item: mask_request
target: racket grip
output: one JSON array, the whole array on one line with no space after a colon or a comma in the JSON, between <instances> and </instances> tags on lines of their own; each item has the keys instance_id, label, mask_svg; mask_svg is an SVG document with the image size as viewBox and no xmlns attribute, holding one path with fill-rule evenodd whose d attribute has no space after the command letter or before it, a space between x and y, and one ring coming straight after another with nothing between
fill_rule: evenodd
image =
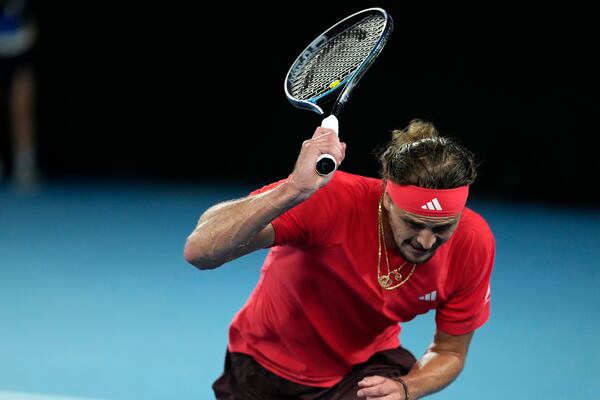
<instances>
[{"instance_id":1,"label":"racket grip","mask_svg":"<svg viewBox=\"0 0 600 400\"><path fill-rule=\"evenodd\" d=\"M328 128L334 130L338 135L339 131L339 122L336 116L332 114L322 120L321 127Z\"/></svg>"},{"instance_id":2,"label":"racket grip","mask_svg":"<svg viewBox=\"0 0 600 400\"><path fill-rule=\"evenodd\" d=\"M322 154L317 159L315 168L317 173L322 176L325 176L333 172L337 167L337 163L335 159L332 155L328 154ZM339 124L338 120L335 115L332 114L324 119L321 124L321 127L328 128L334 130L337 135L339 131Z\"/></svg>"}]
</instances>

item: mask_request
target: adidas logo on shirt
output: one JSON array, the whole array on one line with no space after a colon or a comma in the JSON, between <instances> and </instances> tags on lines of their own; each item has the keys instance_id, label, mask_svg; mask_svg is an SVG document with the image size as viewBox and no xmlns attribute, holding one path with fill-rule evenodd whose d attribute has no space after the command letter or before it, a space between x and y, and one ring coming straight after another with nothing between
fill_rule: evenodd
<instances>
[{"instance_id":1,"label":"adidas logo on shirt","mask_svg":"<svg viewBox=\"0 0 600 400\"><path fill-rule=\"evenodd\" d=\"M433 198L432 200L421 206L422 209L429 210L435 210L439 211L443 210L437 198Z\"/></svg>"},{"instance_id":2,"label":"adidas logo on shirt","mask_svg":"<svg viewBox=\"0 0 600 400\"><path fill-rule=\"evenodd\" d=\"M435 301L436 299L436 291L433 291L425 295L419 297L419 300L428 301Z\"/></svg>"}]
</instances>

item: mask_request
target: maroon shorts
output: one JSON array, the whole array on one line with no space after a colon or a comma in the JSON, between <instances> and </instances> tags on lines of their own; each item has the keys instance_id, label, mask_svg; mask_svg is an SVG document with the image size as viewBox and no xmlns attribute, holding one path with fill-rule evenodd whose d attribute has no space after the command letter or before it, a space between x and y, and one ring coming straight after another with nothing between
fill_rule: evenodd
<instances>
[{"instance_id":1,"label":"maroon shorts","mask_svg":"<svg viewBox=\"0 0 600 400\"><path fill-rule=\"evenodd\" d=\"M412 353L401 347L394 349L378 352L365 362L354 366L337 385L329 388L324 388L300 385L285 379L267 370L259 364L251 357L244 354L227 352L226 356L224 373L213 383L213 389L218 400L341 400L358 400L356 393L358 389L357 383L367 376L378 375L392 378L406 375L416 361Z\"/></svg>"}]
</instances>

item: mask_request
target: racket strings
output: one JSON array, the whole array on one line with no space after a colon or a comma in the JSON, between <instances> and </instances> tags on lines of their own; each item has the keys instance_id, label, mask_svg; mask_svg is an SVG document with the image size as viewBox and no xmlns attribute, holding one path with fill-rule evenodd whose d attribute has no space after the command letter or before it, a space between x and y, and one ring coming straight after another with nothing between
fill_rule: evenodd
<instances>
[{"instance_id":1,"label":"racket strings","mask_svg":"<svg viewBox=\"0 0 600 400\"><path fill-rule=\"evenodd\" d=\"M368 57L380 38L385 28L385 18L379 15L372 15L360 21L332 38L310 58L306 60L302 68L290 85L290 93L296 98L303 100L318 97L331 90L333 85L337 82L342 82L351 75L364 60Z\"/></svg>"}]
</instances>

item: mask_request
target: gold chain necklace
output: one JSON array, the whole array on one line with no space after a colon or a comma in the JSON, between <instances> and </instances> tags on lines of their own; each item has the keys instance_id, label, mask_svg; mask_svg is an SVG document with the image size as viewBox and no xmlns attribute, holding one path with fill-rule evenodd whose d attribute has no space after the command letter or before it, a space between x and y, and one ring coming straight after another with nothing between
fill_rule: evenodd
<instances>
[{"instance_id":1,"label":"gold chain necklace","mask_svg":"<svg viewBox=\"0 0 600 400\"><path fill-rule=\"evenodd\" d=\"M385 242L382 213L382 209L383 195L379 202L378 209L378 261L377 266L378 282L381 287L386 290L392 290L398 288L408 281L414 272L417 264L413 264L412 269L406 278L403 279L403 275L401 273L402 268L407 264L406 260L401 266L390 271L389 261ZM384 250L388 274L381 274L381 260L382 246Z\"/></svg>"}]
</instances>

